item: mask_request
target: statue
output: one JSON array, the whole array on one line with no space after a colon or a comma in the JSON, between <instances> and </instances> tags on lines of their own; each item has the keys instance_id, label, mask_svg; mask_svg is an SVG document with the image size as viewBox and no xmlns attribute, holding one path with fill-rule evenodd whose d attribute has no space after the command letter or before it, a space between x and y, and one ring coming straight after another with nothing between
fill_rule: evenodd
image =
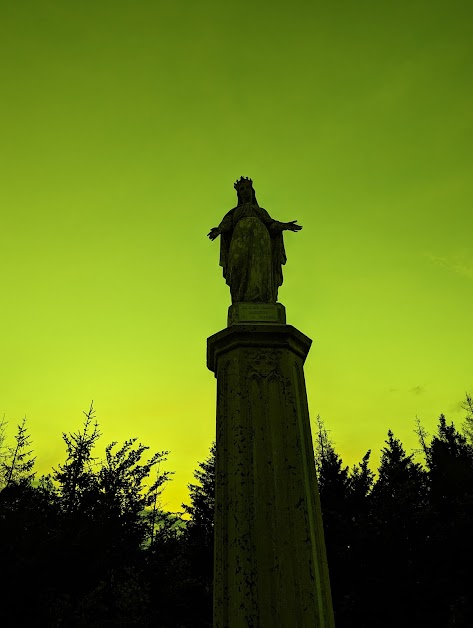
<instances>
[{"instance_id":1,"label":"statue","mask_svg":"<svg viewBox=\"0 0 473 628\"><path fill-rule=\"evenodd\" d=\"M297 219L286 224L272 219L266 210L260 207L257 202L251 179L241 177L234 185L237 192L238 205L227 213L218 227L213 227L207 236L212 240L221 235L220 264L223 268L223 276L230 287L232 302L253 302L276 303L278 288L283 282L281 265L286 264L286 258L282 233L283 230L299 231L303 226L296 225Z\"/></svg>"}]
</instances>

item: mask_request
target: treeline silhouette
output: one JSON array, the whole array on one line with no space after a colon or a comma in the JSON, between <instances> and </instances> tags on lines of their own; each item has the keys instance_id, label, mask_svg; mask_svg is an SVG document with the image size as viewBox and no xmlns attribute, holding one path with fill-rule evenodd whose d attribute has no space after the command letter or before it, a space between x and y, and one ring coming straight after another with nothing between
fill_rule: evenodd
<instances>
[{"instance_id":1,"label":"treeline silhouette","mask_svg":"<svg viewBox=\"0 0 473 628\"><path fill-rule=\"evenodd\" d=\"M5 421L0 423L0 565L3 580L0 589L0 627L75 627L210 628L212 624L213 528L215 442L208 458L193 475L200 483L189 485L191 505L182 504L183 511L175 514L161 509L159 497L171 473L158 470L168 451L156 453L144 461L148 448L132 439L118 447L116 441L107 446L103 460L93 456L99 430L92 403L80 432L63 434L67 459L50 473L35 480L33 452L25 418L18 427L12 447L5 447ZM390 429L382 451L377 480L368 466L371 450L350 470L344 467L318 415L314 443L334 608L336 628L440 628L473 627L473 399L467 394L463 406L467 413L462 435L440 415L436 434L427 442L427 434L417 418L416 431L426 466L414 462Z\"/></svg>"}]
</instances>

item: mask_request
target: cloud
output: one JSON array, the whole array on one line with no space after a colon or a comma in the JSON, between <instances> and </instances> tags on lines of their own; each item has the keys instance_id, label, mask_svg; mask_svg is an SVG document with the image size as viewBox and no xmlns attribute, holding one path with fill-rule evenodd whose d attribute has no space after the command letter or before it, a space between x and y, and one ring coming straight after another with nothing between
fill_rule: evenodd
<instances>
[{"instance_id":1,"label":"cloud","mask_svg":"<svg viewBox=\"0 0 473 628\"><path fill-rule=\"evenodd\" d=\"M466 253L462 253L449 256L438 256L424 251L424 256L434 263L440 265L449 270L457 273L470 279L473 280L473 261L468 258Z\"/></svg>"},{"instance_id":2,"label":"cloud","mask_svg":"<svg viewBox=\"0 0 473 628\"><path fill-rule=\"evenodd\" d=\"M463 404L465 402L461 401L458 401L460 402L452 403L448 408L449 412L456 413L460 413L463 411L464 413Z\"/></svg>"},{"instance_id":3,"label":"cloud","mask_svg":"<svg viewBox=\"0 0 473 628\"><path fill-rule=\"evenodd\" d=\"M422 394L425 390L426 389L422 386L416 386L412 388L408 391L416 395L418 395Z\"/></svg>"}]
</instances>

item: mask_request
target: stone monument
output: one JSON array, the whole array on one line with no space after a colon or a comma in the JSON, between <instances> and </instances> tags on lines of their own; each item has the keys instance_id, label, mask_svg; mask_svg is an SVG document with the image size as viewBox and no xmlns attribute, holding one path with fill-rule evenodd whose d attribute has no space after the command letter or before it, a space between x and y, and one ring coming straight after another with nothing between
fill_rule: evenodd
<instances>
[{"instance_id":1,"label":"stone monument","mask_svg":"<svg viewBox=\"0 0 473 628\"><path fill-rule=\"evenodd\" d=\"M329 576L303 368L312 340L286 322L285 308L277 299L278 288L283 282L281 265L286 263L282 231L303 229L294 222L284 223L273 220L257 202L251 179L242 178L234 184L239 202L208 235L211 240L221 235L220 262L226 282L230 287L232 303L228 311L227 327L207 339L207 365L217 378L213 628L334 628Z\"/></svg>"}]
</instances>

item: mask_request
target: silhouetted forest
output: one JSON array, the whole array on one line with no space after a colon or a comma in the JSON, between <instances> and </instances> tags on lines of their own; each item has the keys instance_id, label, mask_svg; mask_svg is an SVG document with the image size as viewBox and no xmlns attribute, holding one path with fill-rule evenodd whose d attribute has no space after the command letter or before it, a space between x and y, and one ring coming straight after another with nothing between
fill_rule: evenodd
<instances>
[{"instance_id":1,"label":"silhouetted forest","mask_svg":"<svg viewBox=\"0 0 473 628\"><path fill-rule=\"evenodd\" d=\"M212 624L213 522L215 445L194 475L199 484L189 484L191 505L182 504L183 512L171 513L161 509L159 497L171 472L159 473L159 464L169 451L148 455L149 448L131 439L120 445L114 442L107 446L102 460L94 455L99 429L91 404L79 433L62 434L66 449L65 460L47 475L35 480L33 451L25 420L18 427L11 447L6 447L4 420L0 425L0 564L2 573L0 623L4 628L23 626L72 627L211 628ZM467 393L465 403L466 419L461 433L440 414L436 434L429 438L417 419L416 430L424 465L414 461L389 429L376 479L369 467L370 449L351 470L344 466L319 415L313 435L335 615L336 628L440 628L473 627L473 400ZM185 512L191 517L187 523L182 517Z\"/></svg>"}]
</instances>

